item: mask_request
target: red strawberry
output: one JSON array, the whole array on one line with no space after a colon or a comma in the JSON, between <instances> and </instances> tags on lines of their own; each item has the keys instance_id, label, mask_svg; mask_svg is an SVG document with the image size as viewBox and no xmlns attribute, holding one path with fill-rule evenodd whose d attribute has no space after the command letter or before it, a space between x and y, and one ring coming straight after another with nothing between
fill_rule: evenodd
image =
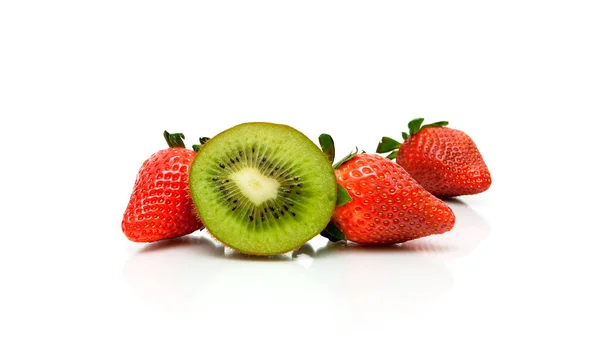
<instances>
[{"instance_id":1,"label":"red strawberry","mask_svg":"<svg viewBox=\"0 0 600 358\"><path fill-rule=\"evenodd\" d=\"M363 244L394 244L434 234L439 234L449 231L455 223L454 213L446 204L426 191L399 165L378 155L372 154L360 154L344 158L340 163L335 165L337 181L341 188L338 194L338 205L334 211L331 223L322 234L333 241L344 239ZM333 142L328 135L322 135L320 139L323 149L330 158L334 157Z\"/></svg>"},{"instance_id":2,"label":"red strawberry","mask_svg":"<svg viewBox=\"0 0 600 358\"><path fill-rule=\"evenodd\" d=\"M197 152L185 148L183 141L184 136L180 133L170 134L165 131L164 135L170 147L155 153L143 163L138 173L130 199L122 220L122 230L129 240L137 242L152 242L174 238L191 233L204 227L198 217L189 192L188 176L191 164Z\"/></svg>"},{"instance_id":3,"label":"red strawberry","mask_svg":"<svg viewBox=\"0 0 600 358\"><path fill-rule=\"evenodd\" d=\"M435 196L442 197L448 197L481 193L487 190L491 184L491 178L490 173L478 149L472 139L462 131L445 127L449 122L439 122L422 126L423 118L417 118L409 123L409 134L403 133L404 143L400 143L388 137L383 137L377 149L378 154L395 150L387 157L397 161L418 183Z\"/></svg>"}]
</instances>

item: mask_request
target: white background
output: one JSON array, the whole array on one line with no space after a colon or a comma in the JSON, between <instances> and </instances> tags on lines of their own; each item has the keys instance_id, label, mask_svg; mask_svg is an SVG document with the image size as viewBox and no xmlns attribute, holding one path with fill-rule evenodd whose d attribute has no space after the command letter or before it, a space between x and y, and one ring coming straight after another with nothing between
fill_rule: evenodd
<instances>
[{"instance_id":1,"label":"white background","mask_svg":"<svg viewBox=\"0 0 600 358\"><path fill-rule=\"evenodd\" d=\"M0 2L1 239L0 256L0 356L114 356L169 357L192 355L211 357L237 353L246 356L540 356L553 353L563 356L599 356L598 176L592 173L599 160L594 126L600 118L599 13L592 1L293 1L5 1ZM225 250L198 232L190 238L152 245L131 243L121 234L120 224L138 168L150 154L165 147L161 131L185 132L189 143L245 121L268 121L293 125L314 140L325 131L335 137L339 157L356 146L372 153L382 134L398 138L410 119L423 116L429 122L444 120L473 137L492 172L493 184L489 192L450 203L458 219L452 232L386 249L333 246L316 237L302 252L269 260L248 258Z\"/></svg>"}]
</instances>

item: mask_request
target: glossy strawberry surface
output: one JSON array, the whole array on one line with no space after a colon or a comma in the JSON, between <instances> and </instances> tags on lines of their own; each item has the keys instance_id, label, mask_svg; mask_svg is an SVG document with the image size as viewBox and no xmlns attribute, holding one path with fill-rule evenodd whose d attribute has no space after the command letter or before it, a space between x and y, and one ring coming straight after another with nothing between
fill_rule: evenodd
<instances>
[{"instance_id":1,"label":"glossy strawberry surface","mask_svg":"<svg viewBox=\"0 0 600 358\"><path fill-rule=\"evenodd\" d=\"M352 200L336 208L332 220L333 224L342 231L347 240L365 244L388 244L399 243L434 234L439 234L449 231L454 225L455 217L451 209L442 201L429 193L414 180L401 166L394 162L375 154L358 154L340 166L336 171L337 182L346 189Z\"/></svg>"},{"instance_id":2,"label":"glossy strawberry surface","mask_svg":"<svg viewBox=\"0 0 600 358\"><path fill-rule=\"evenodd\" d=\"M202 224L198 217L190 196L188 178L191 163L197 153L192 150L181 148L168 148L157 152L145 161L139 170L130 199L122 220L122 230L129 240L137 242L153 242L182 236L203 228Z\"/></svg>"},{"instance_id":3,"label":"glossy strawberry surface","mask_svg":"<svg viewBox=\"0 0 600 358\"><path fill-rule=\"evenodd\" d=\"M474 141L465 133L459 130L443 127L422 128L418 133L411 135L399 148L396 160L418 183L435 196L446 197L476 194L487 190L491 184L491 175Z\"/></svg>"}]
</instances>

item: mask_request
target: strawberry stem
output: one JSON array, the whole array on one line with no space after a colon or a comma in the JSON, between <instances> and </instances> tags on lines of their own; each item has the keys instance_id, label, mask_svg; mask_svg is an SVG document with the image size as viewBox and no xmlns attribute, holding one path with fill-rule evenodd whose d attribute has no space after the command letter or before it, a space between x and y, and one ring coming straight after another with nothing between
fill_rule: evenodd
<instances>
[{"instance_id":1,"label":"strawberry stem","mask_svg":"<svg viewBox=\"0 0 600 358\"><path fill-rule=\"evenodd\" d=\"M170 148L185 148L185 143L184 145L183 139L185 139L185 136L181 133L175 133L171 134L165 130L163 134L164 137L167 143Z\"/></svg>"}]
</instances>

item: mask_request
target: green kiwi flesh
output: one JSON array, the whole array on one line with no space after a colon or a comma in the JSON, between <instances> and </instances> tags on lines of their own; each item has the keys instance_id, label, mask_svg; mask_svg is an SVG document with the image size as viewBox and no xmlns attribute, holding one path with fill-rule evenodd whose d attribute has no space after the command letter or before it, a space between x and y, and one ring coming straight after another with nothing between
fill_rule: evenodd
<instances>
[{"instance_id":1,"label":"green kiwi flesh","mask_svg":"<svg viewBox=\"0 0 600 358\"><path fill-rule=\"evenodd\" d=\"M288 252L299 247L322 231L331 219L337 196L336 178L331 164L321 150L306 136L294 128L279 124L255 122L240 124L216 135L201 147L192 164L189 177L191 195L200 216L208 231L217 239L226 245L241 252L256 255L274 255Z\"/></svg>"}]
</instances>

